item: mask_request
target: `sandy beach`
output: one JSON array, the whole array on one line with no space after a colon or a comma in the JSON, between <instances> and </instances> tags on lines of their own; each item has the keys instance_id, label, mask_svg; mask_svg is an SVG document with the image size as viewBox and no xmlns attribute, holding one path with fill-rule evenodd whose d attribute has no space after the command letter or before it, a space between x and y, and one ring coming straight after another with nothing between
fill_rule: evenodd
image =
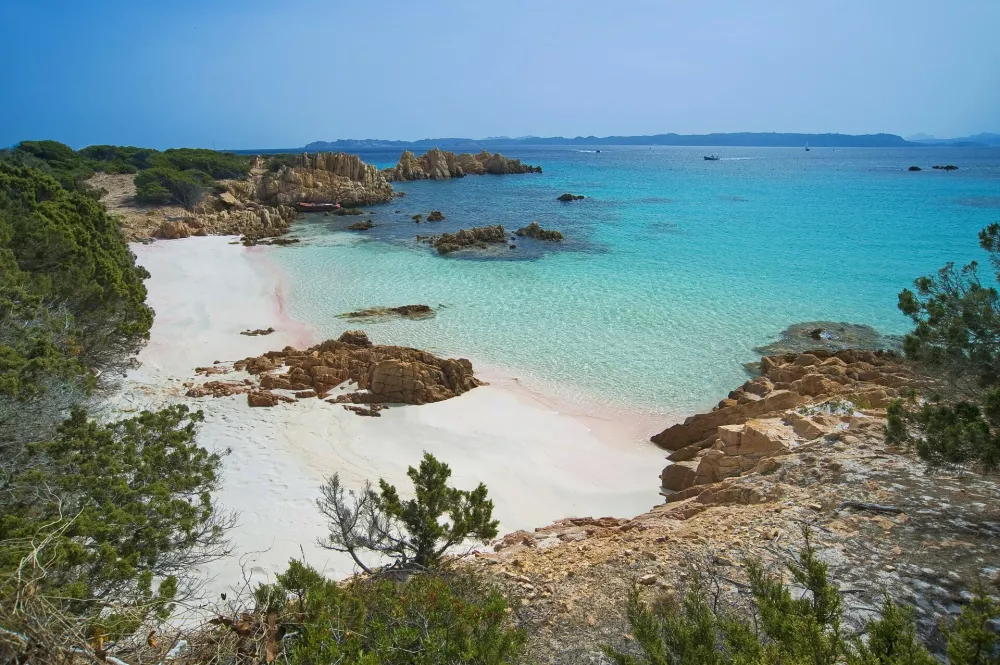
<instances>
[{"instance_id":1,"label":"sandy beach","mask_svg":"<svg viewBox=\"0 0 1000 665\"><path fill-rule=\"evenodd\" d=\"M203 237L133 245L138 261L150 271L148 301L157 312L149 343L139 356L141 367L129 375L122 398L129 408L150 408L179 400L206 413L198 442L211 450L229 451L217 500L222 507L239 512L239 525L230 533L234 554L201 570L211 590L225 590L240 583L244 569L258 582L282 570L289 558L305 555L307 562L333 576L352 573L351 560L321 548L315 542L325 534L325 522L314 504L324 477L337 471L354 488L382 477L407 492L406 468L428 451L452 466L454 484L467 489L486 482L503 532L538 527L568 516L631 516L647 510L661 500L656 491L664 454L650 443L636 439L634 423L616 423L597 414L557 412L548 401L517 387L517 380L494 367L484 376L490 383L451 400L420 406L393 406L377 418L362 418L315 398L269 408L250 408L244 396L192 399L183 396L182 382L194 380L194 367L235 360L291 345L300 348L319 341L307 326L289 319L284 312L284 284L266 254L281 249L241 247L228 237ZM275 327L270 336L242 336L240 330Z\"/></svg>"}]
</instances>

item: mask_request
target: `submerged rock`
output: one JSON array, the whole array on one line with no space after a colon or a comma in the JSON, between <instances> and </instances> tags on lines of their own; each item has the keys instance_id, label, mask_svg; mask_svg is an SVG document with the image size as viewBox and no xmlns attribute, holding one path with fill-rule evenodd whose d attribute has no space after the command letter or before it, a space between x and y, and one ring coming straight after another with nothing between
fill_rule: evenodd
<instances>
[{"instance_id":1,"label":"submerged rock","mask_svg":"<svg viewBox=\"0 0 1000 665\"><path fill-rule=\"evenodd\" d=\"M372 220L366 220L358 222L352 224L347 227L348 230L368 230L376 226Z\"/></svg>"},{"instance_id":2,"label":"submerged rock","mask_svg":"<svg viewBox=\"0 0 1000 665\"><path fill-rule=\"evenodd\" d=\"M563 240L563 236L561 232L556 230L549 230L543 229L536 221L532 221L528 226L517 229L514 233L518 236L528 237L541 240L550 241L559 241Z\"/></svg>"},{"instance_id":3,"label":"submerged rock","mask_svg":"<svg viewBox=\"0 0 1000 665\"><path fill-rule=\"evenodd\" d=\"M754 352L762 356L767 356L790 353L800 353L819 348L835 351L845 349L880 350L900 351L902 347L902 338L897 336L883 335L869 325L827 321L812 321L793 324L784 330L777 341L755 348ZM747 363L747 370L754 374L758 373L760 368L759 363Z\"/></svg>"},{"instance_id":4,"label":"submerged rock","mask_svg":"<svg viewBox=\"0 0 1000 665\"><path fill-rule=\"evenodd\" d=\"M936 165L932 166L932 169L949 171L958 170L957 166L950 164L948 165Z\"/></svg>"},{"instance_id":5,"label":"submerged rock","mask_svg":"<svg viewBox=\"0 0 1000 665\"><path fill-rule=\"evenodd\" d=\"M564 193L557 198L558 201L565 202L569 202L579 200L586 198L582 195L575 195L571 193Z\"/></svg>"},{"instance_id":6,"label":"submerged rock","mask_svg":"<svg viewBox=\"0 0 1000 665\"><path fill-rule=\"evenodd\" d=\"M414 320L421 319L430 318L435 315L434 309L427 305L419 304L415 305L407 305L396 307L377 307L340 314L337 318L353 319L376 320L386 318L400 317Z\"/></svg>"},{"instance_id":7,"label":"submerged rock","mask_svg":"<svg viewBox=\"0 0 1000 665\"><path fill-rule=\"evenodd\" d=\"M519 160L505 157L499 153L490 153L485 150L477 154L458 154L434 148L417 158L409 149L403 152L396 166L382 171L388 181L405 181L425 179L446 179L460 177L467 175L498 174L541 173L541 167L524 164Z\"/></svg>"},{"instance_id":8,"label":"submerged rock","mask_svg":"<svg viewBox=\"0 0 1000 665\"><path fill-rule=\"evenodd\" d=\"M915 165L908 168L908 171L913 172L917 172L922 171L921 167Z\"/></svg>"}]
</instances>

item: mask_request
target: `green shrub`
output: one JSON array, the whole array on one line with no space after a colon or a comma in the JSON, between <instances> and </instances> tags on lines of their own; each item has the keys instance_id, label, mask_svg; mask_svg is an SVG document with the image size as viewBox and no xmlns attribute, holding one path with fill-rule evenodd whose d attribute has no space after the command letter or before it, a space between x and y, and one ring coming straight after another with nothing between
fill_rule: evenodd
<instances>
[{"instance_id":1,"label":"green shrub","mask_svg":"<svg viewBox=\"0 0 1000 665\"><path fill-rule=\"evenodd\" d=\"M792 591L778 576L769 574L754 560L745 562L749 580L750 608L731 606L709 598L704 584L698 576L682 598L665 597L650 606L641 600L639 589L634 583L627 602L627 614L636 643L627 653L607 647L606 653L617 665L842 665L934 665L937 661L917 636L914 611L885 596L879 614L868 621L860 632L846 635L841 627L842 610L838 586L827 578L827 566L818 560L806 533L805 543L788 567L792 582L806 593ZM953 624L944 628L950 665L997 665L1000 661L1000 640L990 624L1000 618L1000 607L981 590Z\"/></svg>"},{"instance_id":2,"label":"green shrub","mask_svg":"<svg viewBox=\"0 0 1000 665\"><path fill-rule=\"evenodd\" d=\"M145 412L137 417L106 425L91 421L77 408L52 440L31 444L17 465L7 469L0 506L0 596L4 625L13 630L41 629L33 622L62 621L90 627L87 634L97 631L114 639L132 633L150 617L164 618L177 591L177 575L188 574L189 567L222 554L223 533L230 520L217 512L210 496L216 484L221 460L193 443L201 412L191 413L179 404L156 413Z\"/></svg>"},{"instance_id":3,"label":"green shrub","mask_svg":"<svg viewBox=\"0 0 1000 665\"><path fill-rule=\"evenodd\" d=\"M167 167L157 167L139 172L135 178L137 200L145 203L160 204L174 201L189 209L194 207L203 197L207 188L213 184L213 180L208 174L195 170L180 171Z\"/></svg>"},{"instance_id":4,"label":"green shrub","mask_svg":"<svg viewBox=\"0 0 1000 665\"><path fill-rule=\"evenodd\" d=\"M415 498L404 501L400 499L396 489L383 480L379 480L379 493L368 482L361 492L345 491L337 473L330 477L322 488L318 506L329 521L330 534L320 545L335 551L348 553L362 570L371 573L372 569L360 557L365 552L391 558L393 567L425 569L437 565L448 548L471 538L486 542L496 537L498 522L492 519L493 502L488 499L486 486L481 483L471 492L448 487L451 469L426 452L418 468L409 467L408 474L414 485Z\"/></svg>"},{"instance_id":5,"label":"green shrub","mask_svg":"<svg viewBox=\"0 0 1000 665\"><path fill-rule=\"evenodd\" d=\"M507 665L521 662L526 640L525 633L513 624L508 601L501 592L469 573L420 573L402 581L379 577L371 579L355 578L343 583L328 580L306 565L293 560L285 573L278 576L277 584L256 588L254 616L265 626L270 612L276 626L269 641L266 627L254 632L257 640L251 650L245 639L242 649L265 653L270 640L280 662L305 665L320 663L353 663L379 665L446 664ZM277 644L278 635L287 636Z\"/></svg>"}]
</instances>

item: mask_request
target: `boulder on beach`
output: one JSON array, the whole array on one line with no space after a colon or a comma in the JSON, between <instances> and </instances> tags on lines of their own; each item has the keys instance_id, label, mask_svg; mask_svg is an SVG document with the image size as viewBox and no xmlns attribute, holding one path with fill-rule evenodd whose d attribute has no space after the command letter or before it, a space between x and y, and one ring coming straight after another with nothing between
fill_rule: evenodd
<instances>
[{"instance_id":1,"label":"boulder on beach","mask_svg":"<svg viewBox=\"0 0 1000 665\"><path fill-rule=\"evenodd\" d=\"M519 229L515 231L517 236L528 237L535 239L549 241L559 241L563 240L563 235L560 231L554 230L547 230L541 227L537 221L533 221L527 226Z\"/></svg>"},{"instance_id":2,"label":"boulder on beach","mask_svg":"<svg viewBox=\"0 0 1000 665\"><path fill-rule=\"evenodd\" d=\"M289 390L304 397L311 392L321 397L337 386L349 382L356 384L356 391L339 395L330 401L352 404L402 403L421 404L450 399L482 384L474 375L471 362L465 359L451 359L441 358L430 353L406 347L374 345L363 331L347 331L338 338L303 350L287 347L280 351L273 351L256 358L248 358L235 364L236 368L249 370L264 367L272 368L258 373L261 389L248 393L250 406L274 406L280 401L294 401L292 397L273 392L277 390Z\"/></svg>"},{"instance_id":3,"label":"boulder on beach","mask_svg":"<svg viewBox=\"0 0 1000 665\"><path fill-rule=\"evenodd\" d=\"M557 198L558 201L565 202L569 202L579 200L586 198L582 195L575 195L571 193L564 193Z\"/></svg>"}]
</instances>

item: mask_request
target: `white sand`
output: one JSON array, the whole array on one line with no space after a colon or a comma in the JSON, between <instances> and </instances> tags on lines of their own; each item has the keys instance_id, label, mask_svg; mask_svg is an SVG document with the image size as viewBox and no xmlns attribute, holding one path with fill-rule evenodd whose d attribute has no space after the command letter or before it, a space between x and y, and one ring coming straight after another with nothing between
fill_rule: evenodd
<instances>
[{"instance_id":1,"label":"white sand","mask_svg":"<svg viewBox=\"0 0 1000 665\"><path fill-rule=\"evenodd\" d=\"M140 355L142 367L130 375L126 393L136 407L152 407L179 400L204 411L206 417L198 442L212 450L230 449L218 502L241 515L238 527L231 534L234 556L205 567L211 590L223 590L240 582L242 561L257 581L281 571L289 558L300 556L300 546L310 564L337 576L352 572L351 560L318 547L315 540L325 534L325 524L314 503L325 476L337 471L353 487L381 477L407 491L406 469L428 451L452 466L454 485L469 489L481 481L487 484L503 532L539 527L561 518L576 516L634 516L659 503L657 476L663 464L663 453L635 436L635 425L560 413L495 370L487 377L492 383L450 400L429 405L392 407L379 418L360 417L315 398L272 408L249 408L245 396L192 399L184 397L181 382L193 380L195 367L243 358L288 345L302 347L318 342L307 327L290 320L283 313L280 277L266 257L271 248L245 248L224 237L202 237L133 246L139 262L151 272L148 300L157 312L149 344ZM251 337L239 335L240 330L270 327L278 331L270 336Z\"/></svg>"}]
</instances>

